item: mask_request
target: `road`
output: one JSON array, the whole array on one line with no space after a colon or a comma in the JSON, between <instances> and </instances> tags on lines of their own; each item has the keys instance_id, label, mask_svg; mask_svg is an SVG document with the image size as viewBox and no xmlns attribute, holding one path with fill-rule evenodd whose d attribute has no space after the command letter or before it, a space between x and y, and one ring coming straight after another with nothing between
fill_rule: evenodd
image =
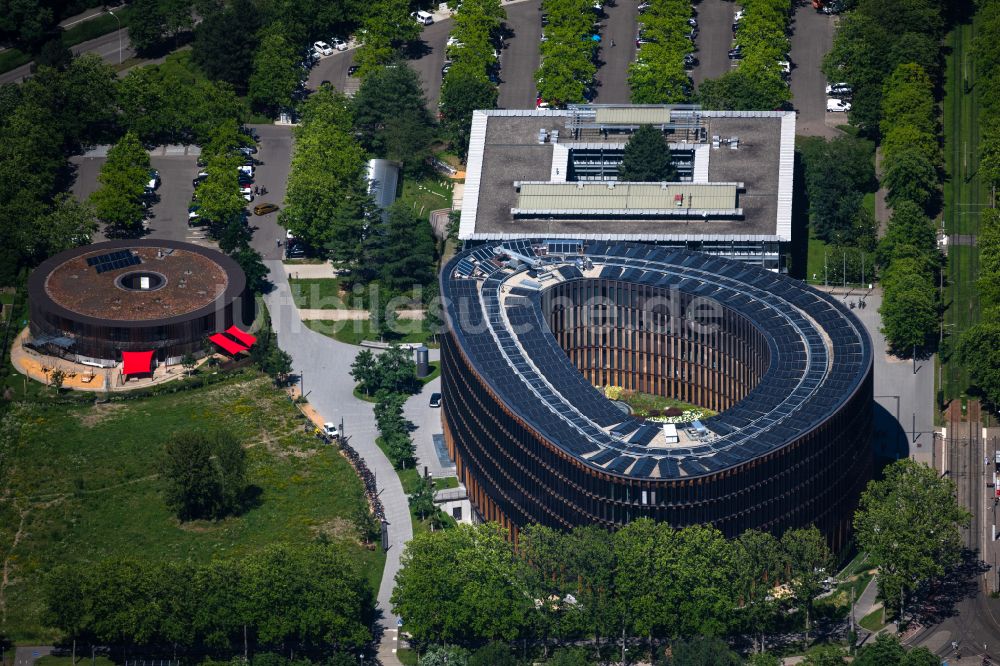
<instances>
[{"instance_id":1,"label":"road","mask_svg":"<svg viewBox=\"0 0 1000 666\"><path fill-rule=\"evenodd\" d=\"M628 66L636 59L636 44L638 8L638 0L617 0L612 7L611 3L605 5L606 18L601 19L603 26L601 30L602 41L599 58L602 63L596 75L597 82L595 103L627 103L631 101L628 83Z\"/></svg>"},{"instance_id":2,"label":"road","mask_svg":"<svg viewBox=\"0 0 1000 666\"><path fill-rule=\"evenodd\" d=\"M267 194L259 197L254 203L269 202L283 206L286 191L293 145L292 128L288 126L276 125L250 125L257 130L260 139L258 145L259 152L255 156L261 163L255 170L255 184L266 188ZM284 242L286 231L277 224L278 213L272 213L265 216L251 216L251 223L255 228L251 245L266 259L281 259L284 249L278 247L276 240Z\"/></svg>"},{"instance_id":3,"label":"road","mask_svg":"<svg viewBox=\"0 0 1000 666\"><path fill-rule=\"evenodd\" d=\"M843 134L832 125L847 123L845 114L830 114L831 125L827 123L825 86L827 81L821 69L823 57L832 48L835 17L817 12L807 3L800 3L793 17L790 60L792 64L790 82L794 108L798 113L796 123L796 134L831 138Z\"/></svg>"},{"instance_id":4,"label":"road","mask_svg":"<svg viewBox=\"0 0 1000 666\"><path fill-rule=\"evenodd\" d=\"M344 432L353 448L364 458L369 468L376 476L388 523L389 549L377 598L379 607L383 611L382 625L385 630L378 654L384 665L400 663L393 653L397 618L391 612L390 597L404 544L413 537L407 498L398 477L387 458L375 442L377 432L371 404L353 397L353 383L348 374L349 368L360 347L341 343L307 328L302 323L290 294L284 266L278 261L267 261L275 288L265 298L279 345L292 356L294 371L301 376L306 396L325 421L344 422Z\"/></svg>"},{"instance_id":5,"label":"road","mask_svg":"<svg viewBox=\"0 0 1000 666\"><path fill-rule=\"evenodd\" d=\"M696 41L698 64L690 73L696 85L700 85L704 80L717 78L728 72L731 68L728 52L731 47L733 37L732 28L734 13L734 3L721 0L704 0L696 6L698 12L699 34Z\"/></svg>"},{"instance_id":6,"label":"road","mask_svg":"<svg viewBox=\"0 0 1000 666\"><path fill-rule=\"evenodd\" d=\"M540 4L539 0L530 0L526 2L513 3L506 6L508 37L502 57L501 82L498 104L501 109L534 109L537 94L537 86L534 79L534 75L540 64L540 39L542 34Z\"/></svg>"},{"instance_id":7,"label":"road","mask_svg":"<svg viewBox=\"0 0 1000 666\"><path fill-rule=\"evenodd\" d=\"M441 393L441 380L440 376L426 384L422 392L408 399L404 406L404 415L416 428L410 433L415 444L421 472L425 467L432 477L438 478L456 476L454 464L447 466L442 465L436 453L432 437L443 432L440 408L430 408L428 403L431 393Z\"/></svg>"}]
</instances>

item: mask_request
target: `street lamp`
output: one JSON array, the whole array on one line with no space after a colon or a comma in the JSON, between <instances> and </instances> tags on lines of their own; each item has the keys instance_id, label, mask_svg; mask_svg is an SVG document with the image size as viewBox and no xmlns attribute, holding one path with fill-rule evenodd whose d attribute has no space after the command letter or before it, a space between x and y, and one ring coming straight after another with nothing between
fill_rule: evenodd
<instances>
[{"instance_id":1,"label":"street lamp","mask_svg":"<svg viewBox=\"0 0 1000 666\"><path fill-rule=\"evenodd\" d=\"M107 13L115 17L118 24L119 53L119 64L122 64L123 57L122 44L122 30L120 18L111 10L107 10Z\"/></svg>"}]
</instances>

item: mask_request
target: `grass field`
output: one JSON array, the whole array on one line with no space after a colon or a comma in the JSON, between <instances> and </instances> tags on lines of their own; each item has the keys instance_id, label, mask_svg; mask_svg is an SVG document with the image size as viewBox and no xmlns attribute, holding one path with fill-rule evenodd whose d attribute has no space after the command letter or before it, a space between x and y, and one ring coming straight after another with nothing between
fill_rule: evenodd
<instances>
[{"instance_id":1,"label":"grass field","mask_svg":"<svg viewBox=\"0 0 1000 666\"><path fill-rule=\"evenodd\" d=\"M972 55L972 42L976 32L976 23L957 25L948 38L949 54L947 58L943 125L945 136L945 164L948 176L944 186L943 226L948 235L963 234L977 235L980 209L987 200L987 194L978 177L979 110L978 93ZM979 321L979 306L975 282L978 276L978 250L973 246L952 246L948 254L947 286L943 295L945 332L955 337ZM941 393L946 401L961 396L969 386L968 372L955 357L942 365Z\"/></svg>"},{"instance_id":2,"label":"grass field","mask_svg":"<svg viewBox=\"0 0 1000 666\"><path fill-rule=\"evenodd\" d=\"M431 211L451 207L452 201L453 183L442 176L435 176L421 180L405 179L399 201L405 202L417 213L424 218L428 218Z\"/></svg>"},{"instance_id":3,"label":"grass field","mask_svg":"<svg viewBox=\"0 0 1000 666\"><path fill-rule=\"evenodd\" d=\"M859 620L859 625L867 630L871 632L877 632L886 626L883 622L883 608L878 608Z\"/></svg>"},{"instance_id":4,"label":"grass field","mask_svg":"<svg viewBox=\"0 0 1000 666\"><path fill-rule=\"evenodd\" d=\"M336 278L314 279L297 279L291 278L288 283L296 306L301 309L364 309L368 307L368 296L366 290L359 290L360 294L344 291L340 280Z\"/></svg>"},{"instance_id":5,"label":"grass field","mask_svg":"<svg viewBox=\"0 0 1000 666\"><path fill-rule=\"evenodd\" d=\"M16 641L45 645L56 637L39 622L44 603L40 591L45 573L58 563L87 563L120 556L201 562L221 557L238 557L272 542L304 543L323 535L347 543L366 570L374 590L378 586L384 561L381 551L368 551L358 543L355 529L346 518L362 499L362 485L344 458L303 431L301 417L289 400L264 377L251 373L214 386L146 399L87 406L57 405L16 405L0 429L0 484L5 489L0 501L0 559L10 567L9 584L0 587L7 610L0 618L0 633ZM190 429L225 428L235 433L248 447L251 484L259 489L258 500L240 516L214 522L179 523L163 503L157 468L162 444L175 431Z\"/></svg>"}]
</instances>

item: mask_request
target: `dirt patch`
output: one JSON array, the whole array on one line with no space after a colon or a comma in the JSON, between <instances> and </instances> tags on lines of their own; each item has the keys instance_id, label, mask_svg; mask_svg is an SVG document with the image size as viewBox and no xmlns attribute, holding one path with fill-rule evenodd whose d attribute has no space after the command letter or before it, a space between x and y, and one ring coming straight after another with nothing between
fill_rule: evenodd
<instances>
[{"instance_id":1,"label":"dirt patch","mask_svg":"<svg viewBox=\"0 0 1000 666\"><path fill-rule=\"evenodd\" d=\"M357 531L353 524L345 518L338 517L315 526L314 524L311 529L317 536L324 535L332 540L357 540Z\"/></svg>"},{"instance_id":2,"label":"dirt patch","mask_svg":"<svg viewBox=\"0 0 1000 666\"><path fill-rule=\"evenodd\" d=\"M88 428L92 428L109 419L114 417L116 413L125 409L127 405L123 402L109 402L96 404L80 414L79 419L82 426Z\"/></svg>"}]
</instances>

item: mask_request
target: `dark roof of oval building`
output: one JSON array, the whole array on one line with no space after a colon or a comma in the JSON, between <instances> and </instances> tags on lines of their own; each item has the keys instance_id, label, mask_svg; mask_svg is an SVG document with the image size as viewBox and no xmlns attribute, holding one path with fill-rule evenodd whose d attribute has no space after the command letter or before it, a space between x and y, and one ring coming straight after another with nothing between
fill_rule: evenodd
<instances>
[{"instance_id":1,"label":"dark roof of oval building","mask_svg":"<svg viewBox=\"0 0 1000 666\"><path fill-rule=\"evenodd\" d=\"M211 314L217 310L219 304L231 301L245 292L246 280L243 271L233 259L215 250L184 242L156 239L108 241L75 248L55 255L40 264L29 277L28 289L35 305L75 321L129 328L168 324ZM154 276L159 283L155 288L144 290L123 288L121 279L134 273Z\"/></svg>"},{"instance_id":2,"label":"dark roof of oval building","mask_svg":"<svg viewBox=\"0 0 1000 666\"><path fill-rule=\"evenodd\" d=\"M862 385L873 369L870 337L855 316L835 299L799 281L755 266L701 253L637 243L537 239L488 243L454 256L442 273L442 294L449 327L475 371L513 412L565 453L604 473L636 479L681 479L716 473L778 450L831 418ZM739 313L766 339L770 357L765 373L744 398L722 413L702 420L703 433L682 429L679 443L665 443L661 423L650 424L624 413L576 369L551 332L541 305L544 292L567 281L599 278L631 282L667 291L674 290Z\"/></svg>"}]
</instances>

